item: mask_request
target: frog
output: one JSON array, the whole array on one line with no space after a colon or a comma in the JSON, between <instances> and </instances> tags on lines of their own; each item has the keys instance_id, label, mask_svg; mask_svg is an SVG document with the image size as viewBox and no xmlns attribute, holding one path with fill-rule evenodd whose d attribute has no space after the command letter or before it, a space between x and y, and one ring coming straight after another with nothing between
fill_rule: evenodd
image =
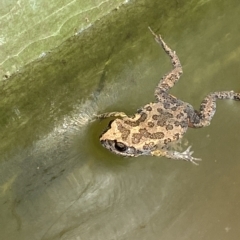
<instances>
[{"instance_id":1,"label":"frog","mask_svg":"<svg viewBox=\"0 0 240 240\"><path fill-rule=\"evenodd\" d=\"M201 102L199 110L195 110L192 105L177 98L168 92L178 81L183 72L182 66L176 52L167 45L160 34L156 34L149 26L149 29L156 41L162 48L169 57L173 68L161 78L154 92L155 97L155 101L149 103L137 110L134 115L129 116L123 112L110 112L97 115L99 119L114 117L114 119L110 121L107 128L100 136L100 142L102 146L114 153L126 157L136 157L146 155L158 157L165 157L170 159L187 161L197 165L201 159L192 156L193 152L190 145L184 152L176 151L173 147L174 143L181 141L188 128L200 128L209 126L216 110L216 100L221 99L228 99L240 101L240 94L233 91L210 92Z\"/></svg>"}]
</instances>

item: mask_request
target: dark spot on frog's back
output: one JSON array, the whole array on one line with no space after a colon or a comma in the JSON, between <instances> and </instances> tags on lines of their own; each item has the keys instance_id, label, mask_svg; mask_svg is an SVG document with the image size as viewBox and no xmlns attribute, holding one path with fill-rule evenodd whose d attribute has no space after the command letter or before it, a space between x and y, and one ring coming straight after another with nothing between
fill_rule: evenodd
<instances>
[{"instance_id":1,"label":"dark spot on frog's back","mask_svg":"<svg viewBox=\"0 0 240 240\"><path fill-rule=\"evenodd\" d=\"M124 123L133 127L135 127L139 125L138 122L127 120L125 121L124 122Z\"/></svg>"},{"instance_id":2,"label":"dark spot on frog's back","mask_svg":"<svg viewBox=\"0 0 240 240\"><path fill-rule=\"evenodd\" d=\"M155 127L154 126L154 123L152 122L148 122L148 126L151 128Z\"/></svg>"},{"instance_id":3,"label":"dark spot on frog's back","mask_svg":"<svg viewBox=\"0 0 240 240\"><path fill-rule=\"evenodd\" d=\"M173 118L174 117L172 113L167 113L164 115L168 118Z\"/></svg>"},{"instance_id":4,"label":"dark spot on frog's back","mask_svg":"<svg viewBox=\"0 0 240 240\"><path fill-rule=\"evenodd\" d=\"M166 130L172 130L173 129L173 125L169 124L166 126Z\"/></svg>"},{"instance_id":5,"label":"dark spot on frog's back","mask_svg":"<svg viewBox=\"0 0 240 240\"><path fill-rule=\"evenodd\" d=\"M144 150L149 150L149 148L148 144L145 144L143 147Z\"/></svg>"},{"instance_id":6,"label":"dark spot on frog's back","mask_svg":"<svg viewBox=\"0 0 240 240\"><path fill-rule=\"evenodd\" d=\"M152 118L153 120L158 121L156 120L161 120L163 118L159 115L153 115Z\"/></svg>"},{"instance_id":7,"label":"dark spot on frog's back","mask_svg":"<svg viewBox=\"0 0 240 240\"><path fill-rule=\"evenodd\" d=\"M155 144L153 143L155 142L151 142L149 143L145 143L143 147L144 150L150 150L156 148Z\"/></svg>"},{"instance_id":8,"label":"dark spot on frog's back","mask_svg":"<svg viewBox=\"0 0 240 240\"><path fill-rule=\"evenodd\" d=\"M130 130L126 130L122 132L122 136L121 134L123 140L127 140L128 137L130 133Z\"/></svg>"},{"instance_id":9,"label":"dark spot on frog's back","mask_svg":"<svg viewBox=\"0 0 240 240\"><path fill-rule=\"evenodd\" d=\"M165 104L164 102L164 107L165 109L169 109L170 107L170 105L167 101Z\"/></svg>"},{"instance_id":10,"label":"dark spot on frog's back","mask_svg":"<svg viewBox=\"0 0 240 240\"><path fill-rule=\"evenodd\" d=\"M143 112L142 111L140 118L136 121L143 122L147 119L147 114Z\"/></svg>"},{"instance_id":11,"label":"dark spot on frog's back","mask_svg":"<svg viewBox=\"0 0 240 240\"><path fill-rule=\"evenodd\" d=\"M132 143L135 144L139 143L142 137L142 134L138 133L134 133L132 136Z\"/></svg>"},{"instance_id":12,"label":"dark spot on frog's back","mask_svg":"<svg viewBox=\"0 0 240 240\"><path fill-rule=\"evenodd\" d=\"M176 115L176 118L179 119L183 117L185 115L182 113L180 113Z\"/></svg>"},{"instance_id":13,"label":"dark spot on frog's back","mask_svg":"<svg viewBox=\"0 0 240 240\"><path fill-rule=\"evenodd\" d=\"M163 136L165 136L163 132L155 132L157 133L152 133L150 136L150 138L155 139L161 139L165 137Z\"/></svg>"},{"instance_id":14,"label":"dark spot on frog's back","mask_svg":"<svg viewBox=\"0 0 240 240\"><path fill-rule=\"evenodd\" d=\"M178 134L177 132L175 135L174 133L174 138L175 140L179 140L180 136L179 132Z\"/></svg>"},{"instance_id":15,"label":"dark spot on frog's back","mask_svg":"<svg viewBox=\"0 0 240 240\"><path fill-rule=\"evenodd\" d=\"M188 121L184 121L178 122L180 121L176 121L175 120L174 125L178 127L179 126L181 126L183 128L187 128L188 126Z\"/></svg>"},{"instance_id":16,"label":"dark spot on frog's back","mask_svg":"<svg viewBox=\"0 0 240 240\"><path fill-rule=\"evenodd\" d=\"M128 130L126 128L122 126L122 124L117 122L117 126L118 130L122 133L123 131Z\"/></svg>"},{"instance_id":17,"label":"dark spot on frog's back","mask_svg":"<svg viewBox=\"0 0 240 240\"><path fill-rule=\"evenodd\" d=\"M163 127L166 125L166 121L162 119L160 120L158 120L157 123L158 126Z\"/></svg>"},{"instance_id":18,"label":"dark spot on frog's back","mask_svg":"<svg viewBox=\"0 0 240 240\"><path fill-rule=\"evenodd\" d=\"M179 121L175 121L174 124L174 125L178 127L180 124L180 122Z\"/></svg>"},{"instance_id":19,"label":"dark spot on frog's back","mask_svg":"<svg viewBox=\"0 0 240 240\"><path fill-rule=\"evenodd\" d=\"M144 122L146 120L148 115L146 113L142 112L141 111L139 119L135 121L132 121L128 120L124 121L124 123L133 127L135 127L139 126L139 125L140 122Z\"/></svg>"},{"instance_id":20,"label":"dark spot on frog's back","mask_svg":"<svg viewBox=\"0 0 240 240\"><path fill-rule=\"evenodd\" d=\"M172 141L170 138L168 138L164 140L165 145L166 144Z\"/></svg>"},{"instance_id":21,"label":"dark spot on frog's back","mask_svg":"<svg viewBox=\"0 0 240 240\"><path fill-rule=\"evenodd\" d=\"M157 108L157 111L161 114L165 111L161 108Z\"/></svg>"},{"instance_id":22,"label":"dark spot on frog's back","mask_svg":"<svg viewBox=\"0 0 240 240\"><path fill-rule=\"evenodd\" d=\"M164 116L166 118L173 118L174 117L173 114L161 108L157 108L157 111L161 114L158 116Z\"/></svg>"},{"instance_id":23,"label":"dark spot on frog's back","mask_svg":"<svg viewBox=\"0 0 240 240\"><path fill-rule=\"evenodd\" d=\"M143 137L148 138L149 138L151 134L148 132L146 128L142 128L144 129L139 129L139 132Z\"/></svg>"},{"instance_id":24,"label":"dark spot on frog's back","mask_svg":"<svg viewBox=\"0 0 240 240\"><path fill-rule=\"evenodd\" d=\"M118 126L118 130L121 132L121 136L123 140L127 140L127 138L129 135L130 134L130 130L129 130L122 126L122 124L118 123L117 126Z\"/></svg>"},{"instance_id":25,"label":"dark spot on frog's back","mask_svg":"<svg viewBox=\"0 0 240 240\"><path fill-rule=\"evenodd\" d=\"M147 106L146 109L146 111L150 111L148 112L152 111L152 107L151 106Z\"/></svg>"}]
</instances>

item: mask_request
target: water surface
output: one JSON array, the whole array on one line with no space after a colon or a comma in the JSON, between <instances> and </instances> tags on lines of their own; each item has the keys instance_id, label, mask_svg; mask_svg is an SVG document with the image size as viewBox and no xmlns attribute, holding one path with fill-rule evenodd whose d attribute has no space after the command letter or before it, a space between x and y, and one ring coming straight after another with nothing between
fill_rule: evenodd
<instances>
[{"instance_id":1,"label":"water surface","mask_svg":"<svg viewBox=\"0 0 240 240\"><path fill-rule=\"evenodd\" d=\"M1 122L0 211L1 239L45 239L119 239L210 240L239 239L240 207L239 173L240 139L240 102L218 101L217 112L210 126L202 129L189 129L182 143L182 149L186 148L188 144L193 145L194 156L204 159L198 167L186 162L145 156L137 158L123 158L112 154L100 145L98 138L107 125L109 120L91 121L94 114L110 111L123 111L131 115L141 106L154 100L153 91L159 80L171 67L169 59L153 39L147 28L149 25L157 32L161 33L165 40L179 54L184 73L178 84L171 90L171 94L191 103L197 109L203 98L211 91L231 90L240 91L239 48L239 16L240 6L236 0L224 1L160 1L141 1L133 2L115 11L79 36L75 36L43 59L27 66L17 75L1 85Z\"/></svg>"}]
</instances>

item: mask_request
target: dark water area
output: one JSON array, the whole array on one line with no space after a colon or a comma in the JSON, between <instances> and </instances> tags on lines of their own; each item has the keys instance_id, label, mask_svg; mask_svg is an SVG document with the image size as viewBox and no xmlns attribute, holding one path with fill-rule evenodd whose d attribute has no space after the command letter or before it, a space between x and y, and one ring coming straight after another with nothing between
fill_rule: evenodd
<instances>
[{"instance_id":1,"label":"dark water area","mask_svg":"<svg viewBox=\"0 0 240 240\"><path fill-rule=\"evenodd\" d=\"M240 93L240 49L239 45L240 31L239 15L240 5L236 0L224 1L164 1L146 0L131 2L114 11L77 36L74 36L42 59L30 64L13 77L1 83L0 104L0 129L1 133L0 152L0 238L11 240L59 239L63 240L118 239L208 240L238 240L240 235L240 177L239 173L240 169L240 102L228 101L218 101L216 113L210 126L202 129L189 129L182 142L181 151L185 150L189 144L193 146L194 156L202 158L199 167L186 162L146 156L135 158L123 158L109 152L100 145L99 136L108 125L109 120L93 120L95 114L111 111L123 111L130 115L135 113L138 108L154 100L154 90L161 77L172 68L167 56L154 40L148 29L148 25L156 32L161 33L167 43L177 52L183 67L183 75L175 87L171 90L171 94L191 104L197 109L205 96L210 92L232 90Z\"/></svg>"}]
</instances>

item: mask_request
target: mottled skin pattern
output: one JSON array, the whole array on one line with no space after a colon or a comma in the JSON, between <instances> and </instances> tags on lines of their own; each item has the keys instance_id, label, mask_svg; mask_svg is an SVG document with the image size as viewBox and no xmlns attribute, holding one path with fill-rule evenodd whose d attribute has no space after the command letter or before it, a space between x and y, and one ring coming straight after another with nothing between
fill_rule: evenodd
<instances>
[{"instance_id":1,"label":"mottled skin pattern","mask_svg":"<svg viewBox=\"0 0 240 240\"><path fill-rule=\"evenodd\" d=\"M170 150L169 143L176 141L182 138L188 127L197 128L208 126L215 112L217 99L227 99L240 100L240 93L234 93L233 91L215 92L211 93L202 101L199 111L195 111L191 105L172 96L168 92L179 79L182 72L182 67L178 57L175 52L168 47L161 37L157 35L149 28L156 40L162 47L169 56L173 65L173 69L167 74L163 76L155 90L156 102L150 103L141 108L134 116L128 117L124 112L115 112L102 114L98 116L99 118L114 117L119 117L109 123L108 129L100 136L100 140L103 146L115 153L124 156L135 156L143 155L164 156L168 158L185 160L197 164L196 161L201 159L192 157L192 153L189 148L181 153L176 151Z\"/></svg>"}]
</instances>

